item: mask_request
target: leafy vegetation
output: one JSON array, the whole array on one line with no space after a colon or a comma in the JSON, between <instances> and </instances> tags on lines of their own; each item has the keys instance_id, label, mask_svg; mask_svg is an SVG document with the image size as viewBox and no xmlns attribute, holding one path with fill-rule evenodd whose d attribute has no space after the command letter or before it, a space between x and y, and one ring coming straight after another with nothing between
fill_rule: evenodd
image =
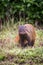
<instances>
[{"instance_id":1,"label":"leafy vegetation","mask_svg":"<svg viewBox=\"0 0 43 65\"><path fill-rule=\"evenodd\" d=\"M0 65L43 65L43 0L0 0ZM18 26L21 25L25 24L26 23L30 23L36 26L35 30L36 28L36 38L34 46L32 48L28 46L25 48L20 47L19 44L20 43L17 43L14 41L15 37L18 33Z\"/></svg>"},{"instance_id":2,"label":"leafy vegetation","mask_svg":"<svg viewBox=\"0 0 43 65\"><path fill-rule=\"evenodd\" d=\"M30 65L33 64L33 65L37 65L38 64L38 65L43 65L43 30L40 29L40 30L39 29L36 29L36 41L35 41L35 44L34 47L31 48L31 47L28 47L28 46L25 48L20 47L17 45L18 43L16 43L14 41L15 36L17 35L18 33L17 33L17 30L14 31L13 29L12 30L11 29L10 30L4 30L0 32L0 34L2 34L0 35L0 38L2 40L2 43L0 43L0 50L2 51L0 52L0 62L2 65L5 65L6 64L6 65L8 64L9 65L12 64L12 65L20 65L21 64L21 65ZM1 36L1 35L3 35ZM9 41L9 40L11 40ZM2 62L3 61L3 62Z\"/></svg>"},{"instance_id":3,"label":"leafy vegetation","mask_svg":"<svg viewBox=\"0 0 43 65\"><path fill-rule=\"evenodd\" d=\"M19 21L23 22L22 21L29 23L33 23L38 22L39 23L43 23L43 0L17 0L19 1L15 0L11 1L12 0L5 0L7 1L3 0L0 0L0 20L1 24L0 22L1 26L3 24L8 26L7 27L10 25L14 25L12 24L15 23ZM3 27L1 27L1 28L2 28Z\"/></svg>"}]
</instances>

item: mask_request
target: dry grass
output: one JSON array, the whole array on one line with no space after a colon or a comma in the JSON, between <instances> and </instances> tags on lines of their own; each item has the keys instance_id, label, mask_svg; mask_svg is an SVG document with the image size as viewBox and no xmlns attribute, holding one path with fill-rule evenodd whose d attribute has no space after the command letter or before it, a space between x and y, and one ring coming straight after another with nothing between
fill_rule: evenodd
<instances>
[{"instance_id":1,"label":"dry grass","mask_svg":"<svg viewBox=\"0 0 43 65\"><path fill-rule=\"evenodd\" d=\"M7 30L9 29L4 29L4 30L0 32L0 65L34 65L32 64L37 65L43 65L43 30L39 29L41 30L37 29L36 32L36 39L34 47L32 47L32 48L28 46L28 47L25 48L19 47L16 45L19 43L15 43L14 40L15 36L19 33L18 32L17 30L13 30L11 27L11 29Z\"/></svg>"}]
</instances>

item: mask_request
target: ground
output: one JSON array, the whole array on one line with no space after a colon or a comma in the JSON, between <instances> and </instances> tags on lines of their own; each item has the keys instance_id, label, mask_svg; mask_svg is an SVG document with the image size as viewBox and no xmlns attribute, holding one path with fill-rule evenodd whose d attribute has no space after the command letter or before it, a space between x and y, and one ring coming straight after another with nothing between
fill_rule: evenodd
<instances>
[{"instance_id":1,"label":"ground","mask_svg":"<svg viewBox=\"0 0 43 65\"><path fill-rule=\"evenodd\" d=\"M14 29L8 29L10 30L6 29L2 30L0 33L0 65L43 65L43 30L41 29L37 29L36 27L36 38L34 47L32 47L32 48L28 46L25 48L19 47L17 42L16 44L14 40L15 37L18 33L17 29L12 30Z\"/></svg>"}]
</instances>

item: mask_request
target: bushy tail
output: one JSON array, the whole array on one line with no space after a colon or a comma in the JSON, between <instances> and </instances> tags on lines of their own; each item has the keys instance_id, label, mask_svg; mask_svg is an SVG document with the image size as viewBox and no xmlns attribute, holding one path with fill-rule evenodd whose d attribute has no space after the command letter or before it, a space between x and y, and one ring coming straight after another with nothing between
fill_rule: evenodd
<instances>
[{"instance_id":1,"label":"bushy tail","mask_svg":"<svg viewBox=\"0 0 43 65\"><path fill-rule=\"evenodd\" d=\"M14 42L19 42L19 38L20 40L19 35L17 35L14 40Z\"/></svg>"}]
</instances>

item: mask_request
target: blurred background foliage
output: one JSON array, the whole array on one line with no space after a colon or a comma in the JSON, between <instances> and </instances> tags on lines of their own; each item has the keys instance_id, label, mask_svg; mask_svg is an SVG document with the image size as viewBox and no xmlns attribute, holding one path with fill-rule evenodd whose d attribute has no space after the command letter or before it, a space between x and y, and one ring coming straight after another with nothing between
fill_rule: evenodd
<instances>
[{"instance_id":1,"label":"blurred background foliage","mask_svg":"<svg viewBox=\"0 0 43 65\"><path fill-rule=\"evenodd\" d=\"M8 28L9 24L10 26L13 25L13 24L19 22L17 23L21 22L36 24L34 25L36 26L41 24L42 26L43 20L43 0L0 0L0 29L2 29L2 25L6 25Z\"/></svg>"}]
</instances>

